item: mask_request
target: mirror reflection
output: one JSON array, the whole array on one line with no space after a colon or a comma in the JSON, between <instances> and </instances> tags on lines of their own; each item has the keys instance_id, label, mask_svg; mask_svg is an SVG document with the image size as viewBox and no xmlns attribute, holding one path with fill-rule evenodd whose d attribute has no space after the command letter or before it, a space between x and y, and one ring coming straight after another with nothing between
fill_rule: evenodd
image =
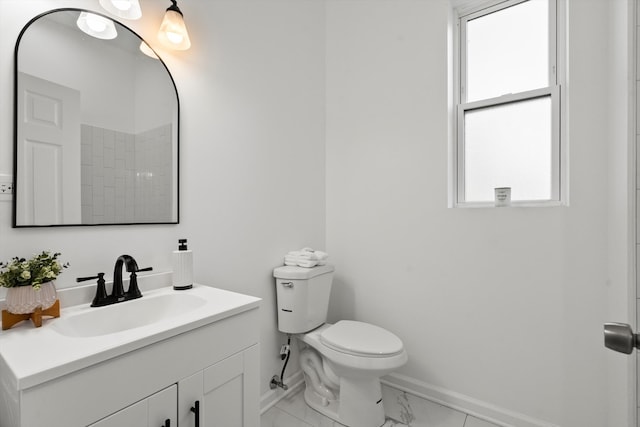
<instances>
[{"instance_id":1,"label":"mirror reflection","mask_svg":"<svg viewBox=\"0 0 640 427\"><path fill-rule=\"evenodd\" d=\"M23 30L16 44L15 79L16 111L14 227L40 226L160 223L178 223L178 148L179 104L174 82L164 63L151 51L151 57L141 51L141 44L149 50L143 40L122 24L115 22L115 37L107 38L90 35L80 29L79 20L82 10L66 9L52 11L35 18Z\"/></svg>"}]
</instances>

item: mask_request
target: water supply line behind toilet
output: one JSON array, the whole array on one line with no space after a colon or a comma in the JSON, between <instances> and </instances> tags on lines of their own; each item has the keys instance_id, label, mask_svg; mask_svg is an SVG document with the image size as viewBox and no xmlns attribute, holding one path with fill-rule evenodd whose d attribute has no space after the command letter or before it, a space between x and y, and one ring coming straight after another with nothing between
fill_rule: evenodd
<instances>
[{"instance_id":1,"label":"water supply line behind toilet","mask_svg":"<svg viewBox=\"0 0 640 427\"><path fill-rule=\"evenodd\" d=\"M287 344L282 346L280 352L281 359L285 361L279 378L278 375L274 375L271 379L270 384L270 389L274 389L279 387L286 391L288 387L284 382L284 375L290 356L291 351L290 350L291 335L287 333Z\"/></svg>"}]
</instances>

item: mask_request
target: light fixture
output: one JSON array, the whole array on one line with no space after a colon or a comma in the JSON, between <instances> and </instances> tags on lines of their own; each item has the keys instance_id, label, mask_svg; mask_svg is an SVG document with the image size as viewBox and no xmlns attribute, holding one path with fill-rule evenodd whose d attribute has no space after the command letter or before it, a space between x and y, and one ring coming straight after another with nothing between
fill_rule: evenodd
<instances>
[{"instance_id":1,"label":"light fixture","mask_svg":"<svg viewBox=\"0 0 640 427\"><path fill-rule=\"evenodd\" d=\"M77 26L85 33L93 37L101 39L113 39L117 37L117 33L113 21L109 19L99 15L87 12L81 12L77 21Z\"/></svg>"},{"instance_id":2,"label":"light fixture","mask_svg":"<svg viewBox=\"0 0 640 427\"><path fill-rule=\"evenodd\" d=\"M186 50L190 48L191 44L183 18L183 14L178 7L175 0L171 0L172 4L166 11L158 33L158 38L166 47L177 50Z\"/></svg>"},{"instance_id":3,"label":"light fixture","mask_svg":"<svg viewBox=\"0 0 640 427\"><path fill-rule=\"evenodd\" d=\"M100 5L107 11L114 15L124 19L132 20L136 20L142 17L142 13L141 8L138 0L99 0Z\"/></svg>"},{"instance_id":4,"label":"light fixture","mask_svg":"<svg viewBox=\"0 0 640 427\"><path fill-rule=\"evenodd\" d=\"M155 59L159 59L159 58L150 46L144 41L143 40L140 44L139 49L141 52L150 57Z\"/></svg>"}]
</instances>

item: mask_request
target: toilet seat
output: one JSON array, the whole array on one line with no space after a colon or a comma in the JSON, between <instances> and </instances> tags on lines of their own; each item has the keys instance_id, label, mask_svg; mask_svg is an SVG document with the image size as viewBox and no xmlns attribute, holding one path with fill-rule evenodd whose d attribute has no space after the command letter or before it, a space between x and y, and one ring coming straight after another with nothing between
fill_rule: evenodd
<instances>
[{"instance_id":1,"label":"toilet seat","mask_svg":"<svg viewBox=\"0 0 640 427\"><path fill-rule=\"evenodd\" d=\"M323 331L320 335L320 342L326 346L336 351L356 356L365 357L387 357L399 354L403 351L403 343L396 335L380 327L367 323L355 321L341 320Z\"/></svg>"}]
</instances>

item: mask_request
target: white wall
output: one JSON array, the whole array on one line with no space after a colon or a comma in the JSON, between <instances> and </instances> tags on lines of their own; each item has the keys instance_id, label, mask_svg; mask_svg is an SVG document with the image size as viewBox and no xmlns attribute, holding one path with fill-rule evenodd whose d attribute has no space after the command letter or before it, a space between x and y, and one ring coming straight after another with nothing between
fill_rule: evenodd
<instances>
[{"instance_id":1,"label":"white wall","mask_svg":"<svg viewBox=\"0 0 640 427\"><path fill-rule=\"evenodd\" d=\"M117 256L127 252L137 259L141 267L149 265L160 271L171 270L171 250L177 249L177 238L186 237L194 251L195 277L200 282L262 297L262 392L267 391L270 378L282 369L278 351L282 338L277 331L272 268L281 264L283 253L306 245L324 247L324 49L324 16L322 2L293 0L255 1L186 1L180 4L194 45L187 52L166 52L158 49L177 83L181 104L180 198L181 225L160 226L67 227L47 229L11 229L11 203L0 200L0 259L6 260L15 255L27 255L43 249L62 251L62 259L73 264L56 282L59 287L75 286L75 277L103 271L110 275ZM100 11L97 0L1 0L0 5L0 174L12 174L13 140L13 47L20 30L34 15L58 7L83 7ZM155 36L166 6L154 0L142 0L144 19L128 23L154 47Z\"/></svg>"},{"instance_id":2,"label":"white wall","mask_svg":"<svg viewBox=\"0 0 640 427\"><path fill-rule=\"evenodd\" d=\"M75 286L74 277L111 269L116 257L124 252L161 271L170 269L170 253L179 237L187 237L195 254L195 274L198 281L262 297L262 394L282 365L276 354L282 339L276 328L275 298L271 271L286 251L308 245L328 249L337 268L331 316L372 321L397 333L405 342L411 361L399 373L464 404L466 398L566 427L606 425L607 387L601 325L607 316L606 293L624 279L607 274L608 228L615 198L609 198L608 141L612 135L607 86L611 80L608 69L608 0L571 0L570 5L570 207L527 209L447 209L448 74L447 67L448 0L338 0L186 1L181 5L194 45L186 52L160 52L176 80L181 102L181 225L11 230L10 203L0 200L0 260L45 249L59 250L72 266L58 281L60 287ZM1 0L0 11L0 173L12 173L13 45L20 29L35 14L54 7L77 6L99 10L95 0ZM165 7L152 0L143 0L144 19L129 25L152 42Z\"/></svg>"},{"instance_id":3,"label":"white wall","mask_svg":"<svg viewBox=\"0 0 640 427\"><path fill-rule=\"evenodd\" d=\"M305 0L245 1L230 0L209 2L186 2L183 9L193 45L180 64L172 69L180 92L183 122L182 138L188 143L181 146L181 221L195 253L195 276L205 283L261 297L261 367L262 393L268 391L268 381L283 368L278 352L284 339L277 331L275 289L272 268L281 265L286 252L306 246L324 248L325 228L324 75L324 18L322 2Z\"/></svg>"},{"instance_id":4,"label":"white wall","mask_svg":"<svg viewBox=\"0 0 640 427\"><path fill-rule=\"evenodd\" d=\"M411 358L396 378L410 377L415 386L452 404L507 413L528 422L581 427L607 425L607 390L605 352L602 343L602 326L607 313L607 288L613 285L626 290L626 272L608 277L608 214L627 204L607 207L608 202L626 203L608 195L609 166L607 162L611 137L608 89L609 2L605 0L569 1L569 154L571 203L570 207L491 209L447 209L448 141L450 126L448 113L447 36L448 0L414 1L327 1L327 247L336 265L332 318L350 317L375 323L396 332L403 340Z\"/></svg>"}]
</instances>

